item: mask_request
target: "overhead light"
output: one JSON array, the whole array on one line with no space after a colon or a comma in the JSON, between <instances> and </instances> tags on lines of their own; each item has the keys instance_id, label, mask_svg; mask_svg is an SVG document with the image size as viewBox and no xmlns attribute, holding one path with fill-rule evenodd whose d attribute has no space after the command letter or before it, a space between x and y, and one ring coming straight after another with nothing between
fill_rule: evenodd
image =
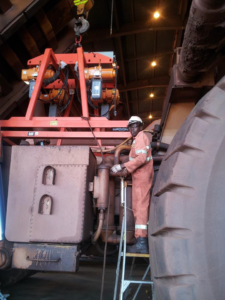
<instances>
[{"instance_id":1,"label":"overhead light","mask_svg":"<svg viewBox=\"0 0 225 300\"><path fill-rule=\"evenodd\" d=\"M150 119L152 119L152 115L150 113L149 118Z\"/></svg>"},{"instance_id":2,"label":"overhead light","mask_svg":"<svg viewBox=\"0 0 225 300\"><path fill-rule=\"evenodd\" d=\"M158 19L160 17L160 13L157 11L155 11L153 16L154 16L155 19Z\"/></svg>"},{"instance_id":3,"label":"overhead light","mask_svg":"<svg viewBox=\"0 0 225 300\"><path fill-rule=\"evenodd\" d=\"M155 67L157 65L156 61L152 61L151 64L152 67Z\"/></svg>"},{"instance_id":4,"label":"overhead light","mask_svg":"<svg viewBox=\"0 0 225 300\"><path fill-rule=\"evenodd\" d=\"M151 93L150 96L152 99L154 97L154 93Z\"/></svg>"}]
</instances>

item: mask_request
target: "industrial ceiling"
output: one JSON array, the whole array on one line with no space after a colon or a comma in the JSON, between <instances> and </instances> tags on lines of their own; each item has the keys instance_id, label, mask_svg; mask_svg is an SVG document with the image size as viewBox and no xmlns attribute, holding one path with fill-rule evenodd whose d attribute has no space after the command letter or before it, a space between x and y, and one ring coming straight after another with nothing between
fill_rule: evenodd
<instances>
[{"instance_id":1,"label":"industrial ceiling","mask_svg":"<svg viewBox=\"0 0 225 300\"><path fill-rule=\"evenodd\" d=\"M118 87L121 94L122 107L116 118L126 119L133 115L138 115L148 124L153 120L161 117L171 71L175 58L174 49L181 46L185 26L191 1L185 0L156 1L138 0L114 0L112 30L112 34L110 34L112 7L112 0L96 0L94 6L89 15L90 28L87 34L82 38L82 46L86 52L114 51L120 68L118 74ZM28 0L24 1L14 0L2 0L0 6L0 63L0 118L6 118L24 115L28 102L28 88L20 79L22 68L26 68L26 61L43 53L45 48L51 47L57 53L74 51L74 29L73 0ZM79 108L79 103L75 104L70 114L76 115ZM155 11L159 11L160 17L155 19L153 15ZM152 61L156 61L156 66L151 66ZM155 95L150 98L150 94Z\"/></svg>"}]
</instances>

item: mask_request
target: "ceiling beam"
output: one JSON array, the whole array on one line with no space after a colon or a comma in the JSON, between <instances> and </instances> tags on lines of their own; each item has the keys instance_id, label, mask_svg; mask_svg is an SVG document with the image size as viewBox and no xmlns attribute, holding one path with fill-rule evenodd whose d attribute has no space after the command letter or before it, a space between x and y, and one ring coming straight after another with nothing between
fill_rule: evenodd
<instances>
[{"instance_id":1,"label":"ceiling beam","mask_svg":"<svg viewBox=\"0 0 225 300\"><path fill-rule=\"evenodd\" d=\"M84 37L82 41L82 43L84 43L101 40L129 35L148 32L150 31L171 30L184 29L185 27L184 23L181 18L182 17L176 16L171 16L167 18L149 22L139 22L129 23L124 25L120 27L120 31L116 32L114 28L112 35L109 34L109 29L90 30Z\"/></svg>"},{"instance_id":2,"label":"ceiling beam","mask_svg":"<svg viewBox=\"0 0 225 300\"><path fill-rule=\"evenodd\" d=\"M17 82L16 87L15 85L12 92L11 92L7 95L1 98L0 116L1 120L6 118L11 112L14 108L18 107L24 101L28 98L28 96L29 86L27 85L23 82Z\"/></svg>"},{"instance_id":3,"label":"ceiling beam","mask_svg":"<svg viewBox=\"0 0 225 300\"><path fill-rule=\"evenodd\" d=\"M5 96L11 92L12 91L12 87L9 83L5 78L5 77L0 74L0 98L3 94Z\"/></svg>"},{"instance_id":4,"label":"ceiling beam","mask_svg":"<svg viewBox=\"0 0 225 300\"><path fill-rule=\"evenodd\" d=\"M118 84L118 88L120 92L124 92L133 90L137 89L141 89L151 87L166 87L168 86L170 77L168 76L162 76L158 77L154 77L146 79L135 81L127 83L127 85L126 87L120 84Z\"/></svg>"},{"instance_id":5,"label":"ceiling beam","mask_svg":"<svg viewBox=\"0 0 225 300\"><path fill-rule=\"evenodd\" d=\"M124 60L127 62L138 60L147 59L152 59L157 57L166 56L164 55L169 55L173 54L173 51L166 51L168 52L164 52L153 54L149 54L136 57L137 56L131 57L129 59L129 57Z\"/></svg>"},{"instance_id":6,"label":"ceiling beam","mask_svg":"<svg viewBox=\"0 0 225 300\"><path fill-rule=\"evenodd\" d=\"M5 96L9 94L12 90L13 89L12 87L5 78L4 75L3 77L1 73L0 75L0 98L3 94Z\"/></svg>"},{"instance_id":7,"label":"ceiling beam","mask_svg":"<svg viewBox=\"0 0 225 300\"><path fill-rule=\"evenodd\" d=\"M29 53L31 57L32 58L41 55L41 54L37 45L34 39L28 30L25 26L22 26L18 32L18 34L23 44Z\"/></svg>"},{"instance_id":8,"label":"ceiling beam","mask_svg":"<svg viewBox=\"0 0 225 300\"><path fill-rule=\"evenodd\" d=\"M0 55L2 55L2 56L12 69L14 72L18 80L19 79L20 81L21 77L21 71L24 67L23 64L20 59L17 55L9 45L9 44L5 42L0 48Z\"/></svg>"},{"instance_id":9,"label":"ceiling beam","mask_svg":"<svg viewBox=\"0 0 225 300\"><path fill-rule=\"evenodd\" d=\"M57 49L58 46L54 31L52 26L48 18L43 9L40 9L36 14L35 16L38 23L44 35L47 40L49 47L50 47L54 50Z\"/></svg>"},{"instance_id":10,"label":"ceiling beam","mask_svg":"<svg viewBox=\"0 0 225 300\"><path fill-rule=\"evenodd\" d=\"M150 98L137 99L139 98L134 99L131 101L129 102L131 103L144 102L148 102L149 100L149 103L152 99L153 101L156 100L162 100L166 97L162 96L157 97L157 96L153 98L148 97Z\"/></svg>"},{"instance_id":11,"label":"ceiling beam","mask_svg":"<svg viewBox=\"0 0 225 300\"><path fill-rule=\"evenodd\" d=\"M157 118L159 117L160 118L162 114L162 110L156 110L158 111L153 111L149 112L151 111L147 112L143 112L139 113L139 117L144 118L142 119L147 118L148 118L149 114L150 114L150 112L153 117L157 117Z\"/></svg>"}]
</instances>

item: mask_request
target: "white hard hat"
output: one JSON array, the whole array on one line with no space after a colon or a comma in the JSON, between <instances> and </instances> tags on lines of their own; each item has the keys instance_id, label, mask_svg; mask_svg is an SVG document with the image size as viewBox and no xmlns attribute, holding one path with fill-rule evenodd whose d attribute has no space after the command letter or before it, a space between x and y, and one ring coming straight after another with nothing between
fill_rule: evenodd
<instances>
[{"instance_id":1,"label":"white hard hat","mask_svg":"<svg viewBox=\"0 0 225 300\"><path fill-rule=\"evenodd\" d=\"M141 118L137 116L133 116L129 119L128 124L128 126L135 123L139 122L139 123L143 124L143 122Z\"/></svg>"}]
</instances>

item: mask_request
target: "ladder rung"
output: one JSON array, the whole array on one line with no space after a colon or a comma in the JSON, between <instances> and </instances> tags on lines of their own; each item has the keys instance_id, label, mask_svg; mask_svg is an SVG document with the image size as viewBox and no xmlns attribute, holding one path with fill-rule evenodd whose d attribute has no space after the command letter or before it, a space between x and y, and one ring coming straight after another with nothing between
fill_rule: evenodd
<instances>
[{"instance_id":1,"label":"ladder rung","mask_svg":"<svg viewBox=\"0 0 225 300\"><path fill-rule=\"evenodd\" d=\"M133 284L131 283L140 284L153 284L153 281L144 281L138 280L140 281L130 280L124 280L124 284L125 283Z\"/></svg>"},{"instance_id":2,"label":"ladder rung","mask_svg":"<svg viewBox=\"0 0 225 300\"><path fill-rule=\"evenodd\" d=\"M151 256L148 254L134 253L126 253L126 257L145 257L149 258ZM123 252L122 251L121 256L123 256Z\"/></svg>"}]
</instances>

